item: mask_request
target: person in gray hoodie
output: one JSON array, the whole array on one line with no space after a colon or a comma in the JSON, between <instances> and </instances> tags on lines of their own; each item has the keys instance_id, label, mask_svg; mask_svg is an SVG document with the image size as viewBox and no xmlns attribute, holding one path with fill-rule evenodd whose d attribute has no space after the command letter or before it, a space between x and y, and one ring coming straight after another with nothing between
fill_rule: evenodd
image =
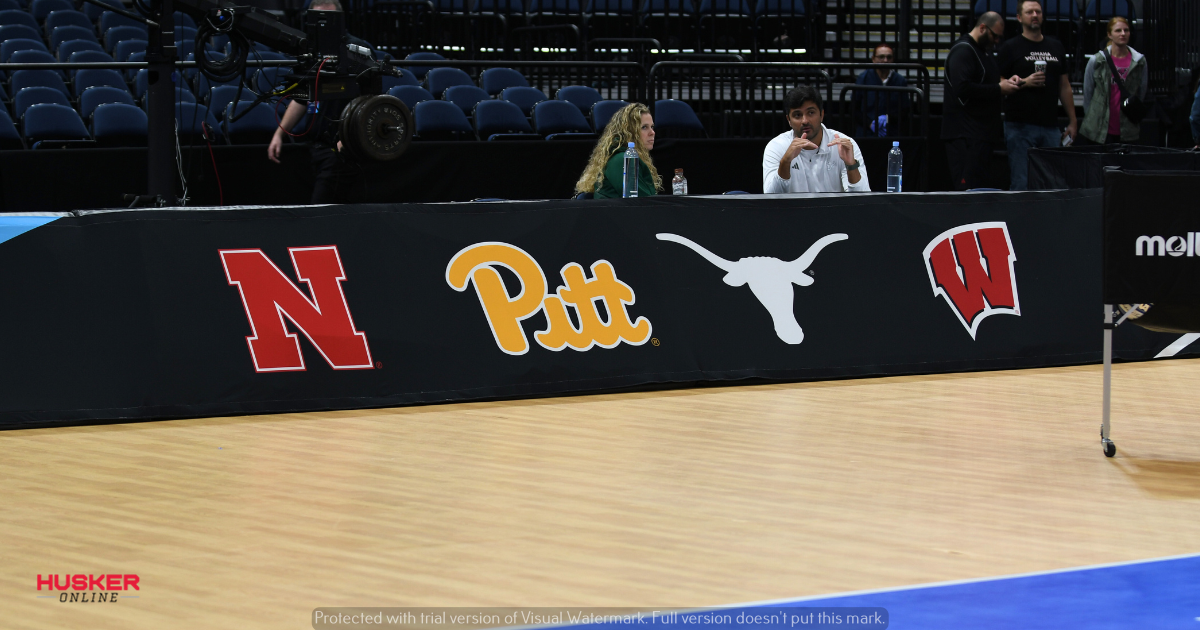
<instances>
[{"instance_id":1,"label":"person in gray hoodie","mask_svg":"<svg viewBox=\"0 0 1200 630\"><path fill-rule=\"evenodd\" d=\"M1129 119L1120 110L1121 95L1110 69L1115 66L1125 85L1128 97L1146 98L1148 88L1148 66L1144 56L1129 46L1130 28L1128 20L1123 17L1114 17L1108 24L1109 44L1089 59L1084 74L1084 119L1079 131L1080 135L1094 143L1101 144L1136 141L1140 134L1140 125Z\"/></svg>"}]
</instances>

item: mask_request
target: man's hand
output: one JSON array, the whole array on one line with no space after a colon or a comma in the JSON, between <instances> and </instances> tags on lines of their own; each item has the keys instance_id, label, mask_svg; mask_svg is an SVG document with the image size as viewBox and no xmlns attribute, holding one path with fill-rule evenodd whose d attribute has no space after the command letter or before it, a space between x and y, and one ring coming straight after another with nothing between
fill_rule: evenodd
<instances>
[{"instance_id":1,"label":"man's hand","mask_svg":"<svg viewBox=\"0 0 1200 630\"><path fill-rule=\"evenodd\" d=\"M843 137L839 134L835 134L833 141L826 146L831 147L837 146L838 156L845 164L850 165L855 162L854 150L852 140L848 137Z\"/></svg>"},{"instance_id":2,"label":"man's hand","mask_svg":"<svg viewBox=\"0 0 1200 630\"><path fill-rule=\"evenodd\" d=\"M1045 86L1046 77L1045 72L1036 72L1027 77L1018 80L1018 83L1021 88L1039 88Z\"/></svg>"},{"instance_id":3,"label":"man's hand","mask_svg":"<svg viewBox=\"0 0 1200 630\"><path fill-rule=\"evenodd\" d=\"M280 155L283 141L282 134L277 130L268 146L268 158L273 162L280 163L279 157Z\"/></svg>"},{"instance_id":4,"label":"man's hand","mask_svg":"<svg viewBox=\"0 0 1200 630\"><path fill-rule=\"evenodd\" d=\"M802 150L815 150L818 148L816 144L807 139L807 133L803 133L799 138L794 138L781 160L782 163L790 164L790 162L800 155Z\"/></svg>"},{"instance_id":5,"label":"man's hand","mask_svg":"<svg viewBox=\"0 0 1200 630\"><path fill-rule=\"evenodd\" d=\"M1007 96L1017 92L1020 88L1019 84L1020 78L1014 75L1013 77L1005 79L1001 79L999 85L1003 95Z\"/></svg>"},{"instance_id":6,"label":"man's hand","mask_svg":"<svg viewBox=\"0 0 1200 630\"><path fill-rule=\"evenodd\" d=\"M1072 121L1066 128L1064 131L1064 137L1069 136L1074 143L1077 139L1078 131L1078 121Z\"/></svg>"}]
</instances>

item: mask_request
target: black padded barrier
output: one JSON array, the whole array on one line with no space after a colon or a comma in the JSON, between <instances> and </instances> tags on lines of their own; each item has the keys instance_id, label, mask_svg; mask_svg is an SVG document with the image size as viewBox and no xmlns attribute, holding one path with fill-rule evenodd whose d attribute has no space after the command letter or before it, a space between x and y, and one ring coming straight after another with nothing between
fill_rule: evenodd
<instances>
[{"instance_id":1,"label":"black padded barrier","mask_svg":"<svg viewBox=\"0 0 1200 630\"><path fill-rule=\"evenodd\" d=\"M1068 365L1100 360L1100 338L1094 334L1101 294L1101 192L1093 190L1046 193L976 193L737 196L541 202L126 210L65 214L0 243L0 290L8 307L0 311L0 330L6 331L0 394L0 426L9 428L102 421L374 407L749 379L798 380ZM1117 331L1118 357L1148 359L1177 338L1124 326Z\"/></svg>"}]
</instances>

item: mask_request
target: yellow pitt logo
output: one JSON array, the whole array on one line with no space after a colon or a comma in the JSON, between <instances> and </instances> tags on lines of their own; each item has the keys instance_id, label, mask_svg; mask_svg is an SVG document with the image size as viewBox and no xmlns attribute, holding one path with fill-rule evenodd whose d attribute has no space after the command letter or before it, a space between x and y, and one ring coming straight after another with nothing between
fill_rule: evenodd
<instances>
[{"instance_id":1,"label":"yellow pitt logo","mask_svg":"<svg viewBox=\"0 0 1200 630\"><path fill-rule=\"evenodd\" d=\"M559 271L565 286L559 286L553 294L549 293L546 276L535 259L519 247L499 242L483 242L464 248L453 257L447 267L446 280L451 287L460 292L465 291L469 283L473 284L498 347L507 354L522 355L529 351L529 343L520 323L542 310L548 322L547 329L534 333L537 343L548 350L559 351L567 347L584 352L595 346L613 348L623 341L631 345L642 345L651 338L651 323L644 316L631 323L626 307L636 302L632 288L619 280L611 263L602 260L592 263L590 280L580 264L570 262ZM505 267L517 276L521 288L513 296L506 286L496 267ZM604 321L596 302L603 302L608 322ZM571 309L580 325L575 327L566 309Z\"/></svg>"}]
</instances>

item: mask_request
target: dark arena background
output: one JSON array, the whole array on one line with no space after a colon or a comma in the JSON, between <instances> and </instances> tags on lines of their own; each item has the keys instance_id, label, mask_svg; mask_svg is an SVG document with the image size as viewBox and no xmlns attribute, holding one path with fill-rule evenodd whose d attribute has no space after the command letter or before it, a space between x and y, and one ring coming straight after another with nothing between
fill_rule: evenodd
<instances>
[{"instance_id":1,"label":"dark arena background","mask_svg":"<svg viewBox=\"0 0 1200 630\"><path fill-rule=\"evenodd\" d=\"M1042 0L1045 33L1061 42L1077 116L1082 121L1087 61L1103 46L1110 19L1124 17L1149 71L1137 141L1031 149L1027 190L1014 190L1005 146L993 150L983 186L955 191L943 135L949 50L989 10L1002 15L1005 39L1022 37L1018 0L342 0L340 12L294 0L0 0L0 628L404 628L412 630L710 626L713 630L1045 628L1196 628L1200 615L1200 440L1195 393L1200 381L1200 114L1200 2L1172 0ZM824 99L824 123L857 141L871 192L763 194L764 148L787 129L783 98L796 86L811 85ZM667 190L630 200L576 195L575 186L613 112L634 101L650 108L658 137L650 154ZM343 142L337 160L351 184L334 203L315 204L314 139L330 130ZM903 151L903 191L887 193L892 143ZM880 70L906 78L902 88L858 82ZM300 120L285 130L276 161L268 152L290 106ZM687 177L687 194L671 194L677 168ZM871 104L889 98L886 129ZM895 53L889 63L872 62L879 44Z\"/></svg>"}]
</instances>

